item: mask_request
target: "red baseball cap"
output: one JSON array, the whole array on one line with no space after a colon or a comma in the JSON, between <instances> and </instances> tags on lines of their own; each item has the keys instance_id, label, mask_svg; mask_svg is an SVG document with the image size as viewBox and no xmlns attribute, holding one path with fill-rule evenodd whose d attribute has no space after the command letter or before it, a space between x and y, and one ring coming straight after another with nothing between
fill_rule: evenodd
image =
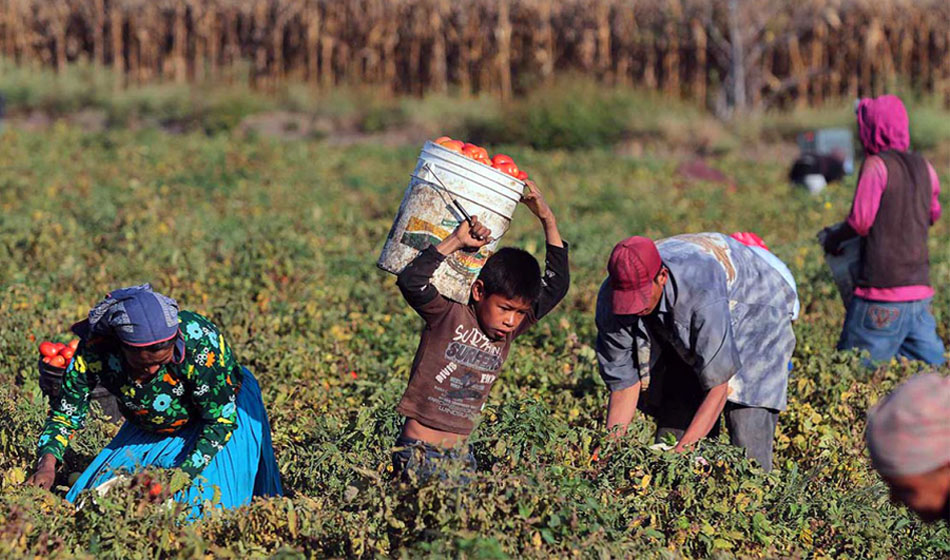
<instances>
[{"instance_id":1,"label":"red baseball cap","mask_svg":"<svg viewBox=\"0 0 950 560\"><path fill-rule=\"evenodd\" d=\"M612 309L615 314L626 315L639 313L648 305L652 290L652 282L660 270L662 261L655 244L651 239L640 236L632 236L618 243L613 249L608 262L609 279L612 290Z\"/></svg>"}]
</instances>

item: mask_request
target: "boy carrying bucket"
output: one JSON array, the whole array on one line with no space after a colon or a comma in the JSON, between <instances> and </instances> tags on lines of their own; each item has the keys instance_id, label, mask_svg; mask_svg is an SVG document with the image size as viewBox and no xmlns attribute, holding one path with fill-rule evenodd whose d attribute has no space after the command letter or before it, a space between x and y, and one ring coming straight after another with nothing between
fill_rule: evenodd
<instances>
[{"instance_id":1,"label":"boy carrying bucket","mask_svg":"<svg viewBox=\"0 0 950 560\"><path fill-rule=\"evenodd\" d=\"M398 276L397 284L406 300L426 321L411 370L409 384L396 410L406 418L392 457L394 474L403 477L411 470L422 480L440 472L439 463L445 459L462 459L474 471L476 461L470 452L461 453L459 447L471 432L514 340L554 308L565 296L569 286L568 247L559 234L554 215L534 182L525 181L529 191L521 200L541 222L546 238L546 257L544 277L533 256L521 249L503 248L489 258L472 286L468 306L445 299L431 282L431 277L447 256L459 250L475 250L491 242L491 232L473 216L471 222L464 221L444 240L423 250Z\"/></svg>"}]
</instances>

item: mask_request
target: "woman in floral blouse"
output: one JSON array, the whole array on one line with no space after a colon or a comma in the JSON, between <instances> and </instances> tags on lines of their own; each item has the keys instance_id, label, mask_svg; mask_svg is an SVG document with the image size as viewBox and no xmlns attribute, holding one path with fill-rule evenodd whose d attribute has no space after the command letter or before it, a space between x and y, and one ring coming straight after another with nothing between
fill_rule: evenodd
<instances>
[{"instance_id":1,"label":"woman in floral blouse","mask_svg":"<svg viewBox=\"0 0 950 560\"><path fill-rule=\"evenodd\" d=\"M82 341L65 374L58 402L54 404L39 440L37 471L29 481L48 490L52 485L57 464L75 431L81 427L89 406L89 393L99 382L116 396L120 411L127 421L113 440L95 459L66 495L72 503L82 490L96 487L111 479L119 468L131 471L148 466L182 469L196 479L195 484L175 498L195 506L192 517L200 515L202 504L213 496L215 485L221 490L220 506L227 508L245 505L255 495L276 496L283 494L271 444L270 431L258 384L250 371L240 367L229 345L214 324L195 312L179 311L176 301L153 291L148 284L115 291L89 312L89 318L72 328Z\"/></svg>"}]
</instances>

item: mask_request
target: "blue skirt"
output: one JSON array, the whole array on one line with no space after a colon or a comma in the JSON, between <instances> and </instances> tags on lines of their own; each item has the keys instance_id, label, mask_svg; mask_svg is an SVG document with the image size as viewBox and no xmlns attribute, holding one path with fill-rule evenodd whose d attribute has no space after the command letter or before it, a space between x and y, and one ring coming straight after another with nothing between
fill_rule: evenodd
<instances>
[{"instance_id":1,"label":"blue skirt","mask_svg":"<svg viewBox=\"0 0 950 560\"><path fill-rule=\"evenodd\" d=\"M193 505L190 518L194 519L201 516L204 502L212 499L216 487L220 489L219 507L229 509L248 504L253 496L279 496L283 494L279 473L272 447L270 428L258 383L250 371L244 368L243 382L237 397L238 425L231 438L213 458L192 486L176 495L174 500ZM65 497L73 504L81 491L95 488L114 477L120 468L132 473L145 467L173 468L181 465L193 450L201 429L200 423L192 423L173 435L161 435L145 431L127 421L115 437L84 471Z\"/></svg>"}]
</instances>

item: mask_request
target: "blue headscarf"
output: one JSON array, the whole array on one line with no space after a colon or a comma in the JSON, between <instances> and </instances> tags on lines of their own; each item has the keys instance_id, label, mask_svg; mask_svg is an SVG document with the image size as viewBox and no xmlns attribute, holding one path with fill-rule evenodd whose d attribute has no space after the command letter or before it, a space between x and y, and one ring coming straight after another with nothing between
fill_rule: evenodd
<instances>
[{"instance_id":1,"label":"blue headscarf","mask_svg":"<svg viewBox=\"0 0 950 560\"><path fill-rule=\"evenodd\" d=\"M144 347L178 338L176 342L176 362L184 355L183 341L180 336L178 316L179 306L175 300L152 290L151 285L147 283L117 290L110 293L89 312L87 320L74 325L73 330L77 335L84 338L90 335L114 338L129 346Z\"/></svg>"}]
</instances>

